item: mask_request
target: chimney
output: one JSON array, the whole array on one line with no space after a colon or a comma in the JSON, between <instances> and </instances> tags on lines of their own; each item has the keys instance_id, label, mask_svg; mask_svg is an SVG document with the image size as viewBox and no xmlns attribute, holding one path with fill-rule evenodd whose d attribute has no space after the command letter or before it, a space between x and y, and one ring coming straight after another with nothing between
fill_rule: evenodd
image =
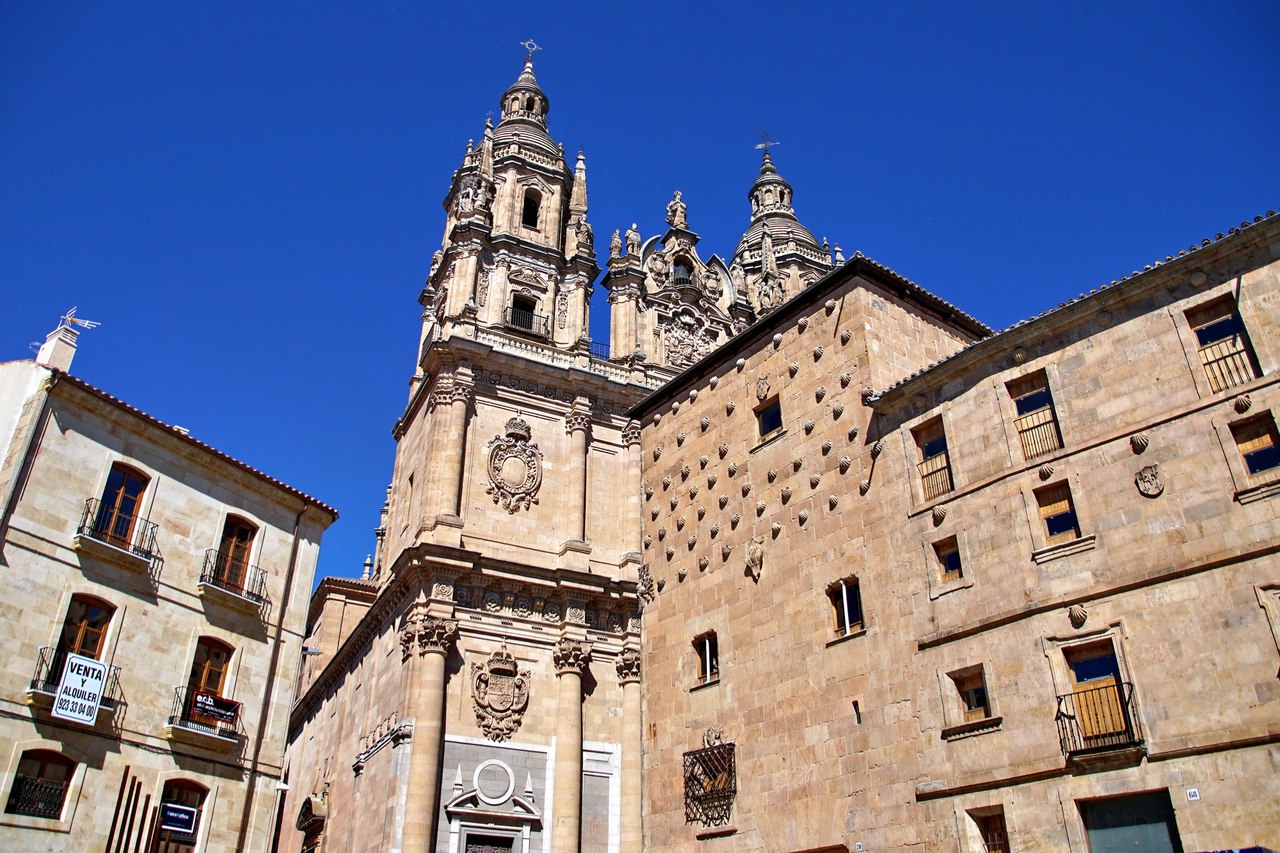
<instances>
[{"instance_id":1,"label":"chimney","mask_svg":"<svg viewBox=\"0 0 1280 853\"><path fill-rule=\"evenodd\" d=\"M36 357L37 364L68 372L76 350L79 331L71 325L64 322L48 334L45 342L40 348Z\"/></svg>"}]
</instances>

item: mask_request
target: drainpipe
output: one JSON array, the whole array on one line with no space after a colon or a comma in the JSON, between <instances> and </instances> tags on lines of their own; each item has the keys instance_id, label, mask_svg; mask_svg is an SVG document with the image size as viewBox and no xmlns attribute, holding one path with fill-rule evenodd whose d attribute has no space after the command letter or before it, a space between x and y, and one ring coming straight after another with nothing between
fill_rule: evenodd
<instances>
[{"instance_id":1,"label":"drainpipe","mask_svg":"<svg viewBox=\"0 0 1280 853\"><path fill-rule=\"evenodd\" d=\"M311 504L304 502L295 519L291 549L279 615L272 642L272 650L264 692L264 699L250 762L247 785L237 838L236 853L244 853L249 822L252 811L261 751L272 706L272 694L280 657L282 632L291 597L293 580L295 574L300 541L300 529L303 516Z\"/></svg>"},{"instance_id":2,"label":"drainpipe","mask_svg":"<svg viewBox=\"0 0 1280 853\"><path fill-rule=\"evenodd\" d=\"M8 485L8 493L5 498L3 514L0 518L0 544L7 536L8 528L19 497L24 490L36 457L38 454L47 425L51 408L51 392L63 374L54 368L42 384L44 395L40 412L32 428L25 437L19 469Z\"/></svg>"}]
</instances>

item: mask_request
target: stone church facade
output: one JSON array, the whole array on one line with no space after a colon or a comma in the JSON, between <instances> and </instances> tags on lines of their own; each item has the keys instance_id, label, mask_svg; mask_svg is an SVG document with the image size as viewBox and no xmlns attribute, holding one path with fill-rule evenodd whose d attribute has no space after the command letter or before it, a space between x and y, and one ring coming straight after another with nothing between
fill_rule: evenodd
<instances>
[{"instance_id":1,"label":"stone church facade","mask_svg":"<svg viewBox=\"0 0 1280 853\"><path fill-rule=\"evenodd\" d=\"M796 217L791 190L767 152L749 192L749 226L730 258L702 254L679 192L667 208L667 232L643 240L635 226L612 233L602 277L588 214L585 158L568 158L547 132L548 101L529 62L500 99L502 115L467 152L445 198L446 230L421 297L424 324L408 402L394 429L398 450L373 556L361 580L325 579L311 601L307 659L292 717L280 850L524 851L755 850L1098 850L1127 830L1192 849L1278 843L1280 585L1274 500L1280 481L1274 378L1280 367L1280 220L1272 214L1000 334L879 263L820 244ZM597 277L609 291L610 346L589 340L589 301Z\"/></svg>"}]
</instances>

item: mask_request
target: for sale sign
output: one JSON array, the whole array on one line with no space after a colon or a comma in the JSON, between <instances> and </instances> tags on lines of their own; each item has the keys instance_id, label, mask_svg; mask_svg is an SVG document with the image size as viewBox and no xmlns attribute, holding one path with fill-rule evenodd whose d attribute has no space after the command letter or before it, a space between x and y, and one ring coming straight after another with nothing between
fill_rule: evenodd
<instances>
[{"instance_id":1,"label":"for sale sign","mask_svg":"<svg viewBox=\"0 0 1280 853\"><path fill-rule=\"evenodd\" d=\"M105 663L86 657L70 653L67 658L53 703L52 716L65 720L87 724L94 724L107 678L108 667Z\"/></svg>"}]
</instances>

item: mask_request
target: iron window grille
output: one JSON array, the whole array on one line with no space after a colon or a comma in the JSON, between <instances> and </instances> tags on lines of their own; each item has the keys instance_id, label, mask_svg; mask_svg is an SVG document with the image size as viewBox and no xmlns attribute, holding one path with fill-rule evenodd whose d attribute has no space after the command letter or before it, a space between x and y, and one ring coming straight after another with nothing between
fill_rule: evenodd
<instances>
[{"instance_id":1,"label":"iron window grille","mask_svg":"<svg viewBox=\"0 0 1280 853\"><path fill-rule=\"evenodd\" d=\"M69 652L55 647L43 647L39 649L36 668L29 686L29 690L36 693L52 695L57 693ZM108 669L106 681L100 699L100 707L108 709L113 709L124 700L119 680L119 667L112 665Z\"/></svg>"},{"instance_id":2,"label":"iron window grille","mask_svg":"<svg viewBox=\"0 0 1280 853\"><path fill-rule=\"evenodd\" d=\"M239 703L231 702L219 696L213 697L227 705L235 705L229 719L221 719L202 712L197 697L206 692L186 687L177 687L171 712L167 722L170 727L179 727L217 737L239 741L242 731L239 710Z\"/></svg>"},{"instance_id":3,"label":"iron window grille","mask_svg":"<svg viewBox=\"0 0 1280 853\"><path fill-rule=\"evenodd\" d=\"M99 499L88 498L85 505L76 535L88 537L152 561L158 556L156 543L157 525L144 519L115 513Z\"/></svg>"},{"instance_id":4,"label":"iron window grille","mask_svg":"<svg viewBox=\"0 0 1280 853\"><path fill-rule=\"evenodd\" d=\"M206 551L204 566L200 579L201 583L212 585L259 604L265 603L266 574L264 570L237 559L224 552L211 549Z\"/></svg>"},{"instance_id":5,"label":"iron window grille","mask_svg":"<svg viewBox=\"0 0 1280 853\"><path fill-rule=\"evenodd\" d=\"M503 323L506 328L545 338L550 337L550 322L548 317L529 310L514 307L504 308Z\"/></svg>"},{"instance_id":6,"label":"iron window grille","mask_svg":"<svg viewBox=\"0 0 1280 853\"><path fill-rule=\"evenodd\" d=\"M38 818L53 819L60 819L70 781L55 781L18 775L14 778L9 799L5 809L6 813Z\"/></svg>"},{"instance_id":7,"label":"iron window grille","mask_svg":"<svg viewBox=\"0 0 1280 853\"><path fill-rule=\"evenodd\" d=\"M1133 685L1127 682L1117 682L1057 696L1057 710L1055 716L1062 750L1065 756L1070 757L1078 754L1127 748L1140 745L1143 740L1136 713Z\"/></svg>"},{"instance_id":8,"label":"iron window grille","mask_svg":"<svg viewBox=\"0 0 1280 853\"><path fill-rule=\"evenodd\" d=\"M701 823L707 827L728 824L736 792L735 743L719 743L685 753L683 757L686 823Z\"/></svg>"}]
</instances>

